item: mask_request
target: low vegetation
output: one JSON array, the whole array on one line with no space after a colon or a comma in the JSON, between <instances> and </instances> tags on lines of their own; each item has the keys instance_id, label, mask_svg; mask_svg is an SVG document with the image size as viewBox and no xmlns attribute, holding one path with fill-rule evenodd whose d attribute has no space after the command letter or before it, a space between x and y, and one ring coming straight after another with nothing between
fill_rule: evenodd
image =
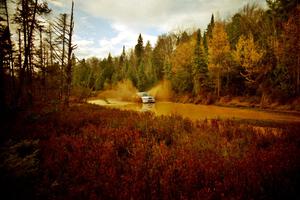
<instances>
[{"instance_id":1,"label":"low vegetation","mask_svg":"<svg viewBox=\"0 0 300 200\"><path fill-rule=\"evenodd\" d=\"M5 142L1 144L1 185L6 185L5 189L6 195L12 198L51 199L284 199L299 198L297 183L300 179L300 146L299 125L282 124L279 128L262 128L241 122L226 120L209 120L195 122L176 116L163 116L157 117L150 113L139 113L131 111L123 111L95 106L78 104L64 110L50 108L36 109L40 111L23 112L16 116L16 122L2 126L1 137Z\"/></svg>"}]
</instances>

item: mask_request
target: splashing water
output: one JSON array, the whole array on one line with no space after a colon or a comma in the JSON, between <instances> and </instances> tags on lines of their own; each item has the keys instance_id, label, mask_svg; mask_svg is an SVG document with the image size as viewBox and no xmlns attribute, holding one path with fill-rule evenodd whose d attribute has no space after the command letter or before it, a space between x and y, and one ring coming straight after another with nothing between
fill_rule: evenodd
<instances>
[{"instance_id":1,"label":"splashing water","mask_svg":"<svg viewBox=\"0 0 300 200\"><path fill-rule=\"evenodd\" d=\"M111 87L111 89L100 92L97 96L97 97L101 99L105 99L109 98L114 99L121 101L131 101L135 102L138 100L136 95L138 91L137 88L135 88L130 80L126 80L118 82L116 85L115 85Z\"/></svg>"},{"instance_id":2,"label":"splashing water","mask_svg":"<svg viewBox=\"0 0 300 200\"><path fill-rule=\"evenodd\" d=\"M155 86L148 91L149 94L155 97L156 100L163 101L168 101L172 99L173 94L170 81L166 80L162 80Z\"/></svg>"}]
</instances>

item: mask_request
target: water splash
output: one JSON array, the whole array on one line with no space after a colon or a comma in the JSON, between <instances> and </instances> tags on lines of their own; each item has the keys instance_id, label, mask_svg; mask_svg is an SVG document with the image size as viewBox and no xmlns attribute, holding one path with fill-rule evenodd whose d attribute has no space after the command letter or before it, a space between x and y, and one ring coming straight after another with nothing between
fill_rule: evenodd
<instances>
[{"instance_id":1,"label":"water splash","mask_svg":"<svg viewBox=\"0 0 300 200\"><path fill-rule=\"evenodd\" d=\"M173 95L173 94L170 81L166 80L162 80L155 86L148 91L149 94L155 97L156 100L163 101L170 101Z\"/></svg>"},{"instance_id":2,"label":"water splash","mask_svg":"<svg viewBox=\"0 0 300 200\"><path fill-rule=\"evenodd\" d=\"M96 96L101 99L106 99L110 98L111 99L115 99L121 101L131 101L135 102L139 100L136 94L137 94L138 91L136 87L134 87L134 86L130 80L125 80L119 82L113 86L112 85L111 89L100 92L100 93Z\"/></svg>"}]
</instances>

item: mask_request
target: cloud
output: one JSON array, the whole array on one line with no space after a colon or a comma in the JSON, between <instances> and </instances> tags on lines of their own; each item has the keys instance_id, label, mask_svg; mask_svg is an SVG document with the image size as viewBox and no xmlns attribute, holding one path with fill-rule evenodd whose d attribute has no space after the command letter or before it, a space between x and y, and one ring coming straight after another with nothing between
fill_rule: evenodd
<instances>
[{"instance_id":1,"label":"cloud","mask_svg":"<svg viewBox=\"0 0 300 200\"><path fill-rule=\"evenodd\" d=\"M112 24L112 28L115 33L114 37L106 38L101 38L95 42L92 37L87 39L81 36L75 35L74 40L78 47L76 53L79 58L89 57L94 56L103 58L108 56L109 52L114 56L120 55L124 44L127 49L134 47L137 42L137 38L140 33L127 27L121 24ZM143 39L145 45L147 41L151 41L150 42L153 47L157 39L157 36L149 34L142 34Z\"/></svg>"},{"instance_id":2,"label":"cloud","mask_svg":"<svg viewBox=\"0 0 300 200\"><path fill-rule=\"evenodd\" d=\"M63 7L64 6L63 1L59 0L49 0L50 3L58 7Z\"/></svg>"},{"instance_id":3,"label":"cloud","mask_svg":"<svg viewBox=\"0 0 300 200\"><path fill-rule=\"evenodd\" d=\"M80 37L77 51L82 55L96 55L99 57L106 57L109 52L115 55L119 55L124 44L127 49L133 47L136 43L139 33L142 33L145 44L148 39L153 46L158 35L177 29L184 29L194 27L200 27L203 31L209 22L212 13L216 14L223 19L230 17L234 13L248 3L257 3L264 5L266 1L256 0L83 0L75 0L75 14L79 13L81 17L77 19L78 21L75 27ZM70 7L72 0L50 0L50 3L59 6ZM99 20L90 21L91 18ZM108 25L103 27L106 22ZM95 32L97 34L92 36Z\"/></svg>"},{"instance_id":4,"label":"cloud","mask_svg":"<svg viewBox=\"0 0 300 200\"><path fill-rule=\"evenodd\" d=\"M202 27L206 26L211 15L213 13L219 12L221 16L227 15L236 11L247 3L259 2L256 0L120 0L103 0L99 1L89 0L77 1L77 3L84 11L96 16L112 21L129 25L133 28L140 30L142 30L148 27L153 27L163 31L169 31L179 25L183 25L187 23L197 25Z\"/></svg>"}]
</instances>

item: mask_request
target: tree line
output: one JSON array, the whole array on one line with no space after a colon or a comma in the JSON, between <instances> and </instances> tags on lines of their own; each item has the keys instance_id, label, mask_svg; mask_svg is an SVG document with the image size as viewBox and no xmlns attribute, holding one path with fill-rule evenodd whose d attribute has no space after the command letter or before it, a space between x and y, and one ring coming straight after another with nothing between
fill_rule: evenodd
<instances>
[{"instance_id":1,"label":"tree line","mask_svg":"<svg viewBox=\"0 0 300 200\"><path fill-rule=\"evenodd\" d=\"M213 14L206 30L195 29L173 32L159 36L153 48L148 40L145 45L141 33L139 36L135 47L126 51L124 46L121 56L113 57L109 54L106 59L90 58L77 63L74 70L73 83L76 88L87 88L93 90L102 90L124 79L129 79L141 91L147 90L163 79L171 81L173 92L179 95L187 94L192 98L204 99L211 95L217 98L224 96L260 96L262 104L272 100L283 101L300 96L300 43L298 38L300 34L300 11L299 0L267 0L268 9L264 9L255 4L247 5L229 19L224 21L216 19Z\"/></svg>"},{"instance_id":2,"label":"tree line","mask_svg":"<svg viewBox=\"0 0 300 200\"><path fill-rule=\"evenodd\" d=\"M78 94L84 96L89 95L91 91L96 91L106 89L123 80L130 80L141 91L148 90L162 80L169 80L175 95L187 95L192 99L206 102L211 95L217 99L223 96L255 96L260 97L262 103L267 103L271 100L285 101L300 96L300 45L298 37L300 33L300 7L298 0L266 0L268 8L264 9L254 4L247 5L227 20L215 19L213 14L210 22L205 30L196 29L180 30L158 36L156 44L152 47L149 41L144 42L141 33L134 48L128 49L124 47L120 56L112 57L110 53L106 59L90 58L78 61L73 53L76 46L72 41L74 25L73 11L74 3L72 5L70 14L64 13L54 17L46 1L30 0L1 0L0 11L0 109L28 106L40 101L49 101L68 105L70 96Z\"/></svg>"},{"instance_id":3,"label":"tree line","mask_svg":"<svg viewBox=\"0 0 300 200\"><path fill-rule=\"evenodd\" d=\"M54 101L61 102L67 106L69 102L72 80L72 69L75 64L75 58L73 51L76 47L73 43L72 38L74 30L74 19L73 14L74 6L74 2L72 2L70 14L63 13L58 16L54 16L46 1L32 0L18 0L14 1L6 0L1 0L0 7L0 105L0 110L8 108L19 108L32 105L36 102L41 101Z\"/></svg>"}]
</instances>

